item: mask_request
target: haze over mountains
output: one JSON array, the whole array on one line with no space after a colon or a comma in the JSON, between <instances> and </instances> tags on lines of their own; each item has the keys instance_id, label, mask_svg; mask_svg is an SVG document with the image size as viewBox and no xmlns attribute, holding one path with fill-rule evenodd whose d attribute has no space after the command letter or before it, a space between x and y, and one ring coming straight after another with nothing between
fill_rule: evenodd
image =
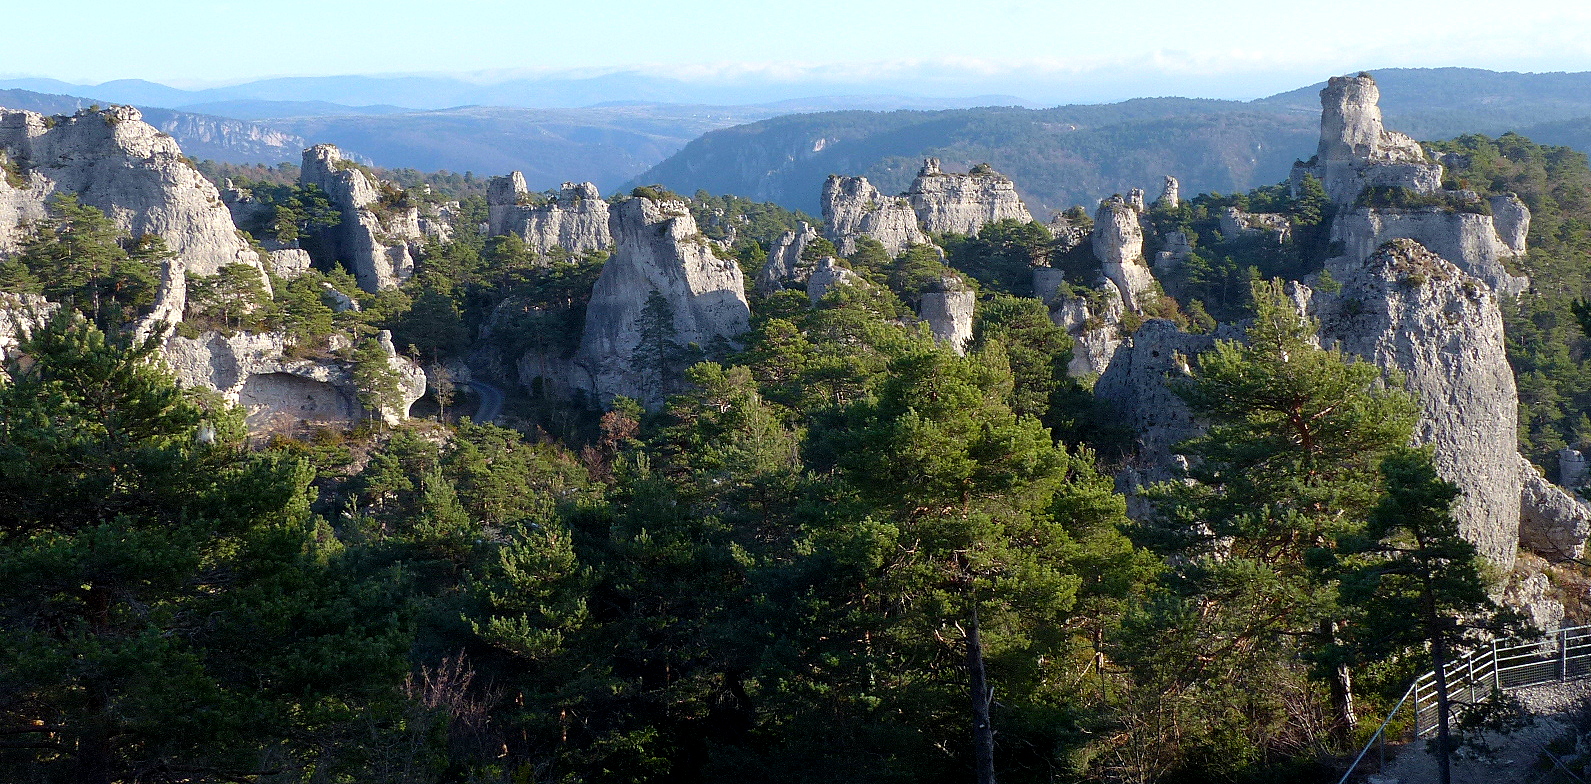
<instances>
[{"instance_id":1,"label":"haze over mountains","mask_svg":"<svg viewBox=\"0 0 1591 784\"><path fill-rule=\"evenodd\" d=\"M0 79L0 105L51 113L68 112L96 103L131 103L193 156L237 163L295 162L308 143L334 142L365 162L382 166L495 174L520 169L533 189L553 188L565 180L590 180L606 191L632 184L659 183L682 192L734 193L813 211L823 177L836 172L865 174L888 193L905 187L923 156L934 155L955 168L986 161L1017 179L1036 213L1083 203L1173 174L1192 192L1241 190L1283 179L1293 160L1310 156L1319 83L1253 101L1154 98L1038 109L1015 95L979 95L957 98L884 93L821 96L814 91L858 86L840 79L802 83L691 81L638 73L523 77L488 83L441 76L280 78L192 91L136 79L81 85L48 79ZM1591 146L1591 73L1528 74L1445 68L1377 70L1387 119L1423 139L1515 130L1547 143ZM867 87L905 87L884 81Z\"/></svg>"}]
</instances>

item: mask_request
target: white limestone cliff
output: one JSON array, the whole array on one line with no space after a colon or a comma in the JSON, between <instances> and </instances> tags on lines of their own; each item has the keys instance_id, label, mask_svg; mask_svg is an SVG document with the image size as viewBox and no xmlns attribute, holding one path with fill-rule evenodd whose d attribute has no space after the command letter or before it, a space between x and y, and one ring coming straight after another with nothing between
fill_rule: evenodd
<instances>
[{"instance_id":1,"label":"white limestone cliff","mask_svg":"<svg viewBox=\"0 0 1591 784\"><path fill-rule=\"evenodd\" d=\"M930 290L921 294L918 307L918 317L928 324L937 341L948 346L958 354L963 354L972 337L973 318L976 302L976 295L959 276L948 275L933 282Z\"/></svg>"},{"instance_id":2,"label":"white limestone cliff","mask_svg":"<svg viewBox=\"0 0 1591 784\"><path fill-rule=\"evenodd\" d=\"M784 232L771 246L767 261L755 279L756 288L765 293L770 293L786 287L805 288L815 266L801 258L808 246L819 238L817 230L805 222L799 222L795 230Z\"/></svg>"},{"instance_id":3,"label":"white limestone cliff","mask_svg":"<svg viewBox=\"0 0 1591 784\"><path fill-rule=\"evenodd\" d=\"M614 243L609 228L609 206L593 183L564 182L557 196L538 204L532 199L521 172L516 171L505 177L492 177L488 190L488 232L490 236L517 234L539 254L546 254L556 246L575 254L610 248Z\"/></svg>"},{"instance_id":4,"label":"white limestone cliff","mask_svg":"<svg viewBox=\"0 0 1591 784\"><path fill-rule=\"evenodd\" d=\"M1128 310L1139 312L1154 289L1153 275L1144 261L1141 211L1117 195L1102 202L1096 214L1091 240L1094 256L1100 262L1104 276L1115 284Z\"/></svg>"},{"instance_id":5,"label":"white limestone cliff","mask_svg":"<svg viewBox=\"0 0 1591 784\"><path fill-rule=\"evenodd\" d=\"M393 288L414 273L414 254L425 237L420 227L418 207L383 204L382 184L345 157L335 145L320 144L303 151L299 182L304 186L314 185L322 189L341 215L341 223L322 231L305 242L329 258L342 263L352 272L361 288L369 292ZM389 186L389 192L396 192L396 186Z\"/></svg>"},{"instance_id":6,"label":"white limestone cliff","mask_svg":"<svg viewBox=\"0 0 1591 784\"><path fill-rule=\"evenodd\" d=\"M985 224L1013 218L1027 224L1032 218L1016 191L1014 183L985 164L980 164L965 174L943 172L937 158L927 158L906 195L919 223L929 233L954 233L976 236Z\"/></svg>"},{"instance_id":7,"label":"white limestone cliff","mask_svg":"<svg viewBox=\"0 0 1591 784\"><path fill-rule=\"evenodd\" d=\"M825 182L822 197L825 233L845 257L856 252L856 238L866 236L879 241L892 256L898 255L914 244L929 244L930 240L922 229L910 202L905 197L885 197L864 177L843 177L832 174Z\"/></svg>"},{"instance_id":8,"label":"white limestone cliff","mask_svg":"<svg viewBox=\"0 0 1591 784\"><path fill-rule=\"evenodd\" d=\"M741 270L733 258L720 258L699 230L684 201L633 198L614 205L609 220L616 247L592 290L580 346L574 361L585 375L574 382L606 402L621 394L653 405L663 402L657 371L642 366L635 352L641 341L641 316L653 291L661 295L672 312L672 340L680 346L697 345L706 349L718 340L731 340L748 330L749 312Z\"/></svg>"}]
</instances>

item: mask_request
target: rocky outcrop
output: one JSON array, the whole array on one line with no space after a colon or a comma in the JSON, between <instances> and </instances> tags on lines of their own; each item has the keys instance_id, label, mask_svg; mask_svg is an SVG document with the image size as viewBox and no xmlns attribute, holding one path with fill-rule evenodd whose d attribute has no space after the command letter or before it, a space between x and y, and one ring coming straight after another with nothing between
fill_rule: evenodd
<instances>
[{"instance_id":1,"label":"rocky outcrop","mask_svg":"<svg viewBox=\"0 0 1591 784\"><path fill-rule=\"evenodd\" d=\"M1373 186L1397 186L1422 194L1431 194L1441 190L1442 166L1429 160L1418 143L1406 135L1384 129L1378 103L1379 90L1370 74L1362 73L1356 76L1332 77L1321 93L1322 113L1321 136L1313 162L1294 165L1294 183L1300 182L1304 174L1312 174L1321 180L1331 201L1340 207L1352 206L1366 187Z\"/></svg>"},{"instance_id":2,"label":"rocky outcrop","mask_svg":"<svg viewBox=\"0 0 1591 784\"><path fill-rule=\"evenodd\" d=\"M212 275L221 267L239 262L259 267L260 258L237 231L217 189L186 160L174 139L143 122L138 109L115 106L99 110L84 110L69 116L47 117L31 112L0 109L0 154L6 174L0 178L0 256L17 249L24 223L45 217L47 201L56 193L74 193L83 204L99 208L130 236L160 235L190 273Z\"/></svg>"},{"instance_id":3,"label":"rocky outcrop","mask_svg":"<svg viewBox=\"0 0 1591 784\"><path fill-rule=\"evenodd\" d=\"M1400 371L1423 411L1415 435L1416 443L1432 445L1439 474L1460 487L1464 494L1454 509L1462 532L1484 555L1506 568L1514 562L1520 521L1520 473L1517 449L1517 390L1506 356L1502 321L1494 293L1486 285L1418 243L1396 239L1362 261L1349 256L1328 262L1328 269L1343 288L1335 297L1317 291L1311 299L1315 316L1320 320L1322 340L1385 368Z\"/></svg>"},{"instance_id":4,"label":"rocky outcrop","mask_svg":"<svg viewBox=\"0 0 1591 784\"><path fill-rule=\"evenodd\" d=\"M1513 193L1489 197L1488 205L1492 214L1494 228L1499 240L1507 249L1509 255L1521 255L1527 252L1527 239L1531 216L1528 207Z\"/></svg>"},{"instance_id":5,"label":"rocky outcrop","mask_svg":"<svg viewBox=\"0 0 1591 784\"><path fill-rule=\"evenodd\" d=\"M1285 243L1290 235L1291 227L1290 222L1286 215L1274 213L1250 213L1239 210L1235 207L1228 207L1220 219L1219 226L1223 235L1235 237L1245 234L1255 234L1268 235L1278 244Z\"/></svg>"},{"instance_id":6,"label":"rocky outcrop","mask_svg":"<svg viewBox=\"0 0 1591 784\"><path fill-rule=\"evenodd\" d=\"M682 346L693 344L706 348L719 340L732 340L748 329L749 312L741 270L732 258L720 258L699 230L684 201L635 198L614 205L609 219L616 247L595 285L586 312L585 328L575 362L584 375L575 382L605 402L621 394L655 406L663 401L661 373L636 354L642 338L642 315L654 291L667 303L672 319L672 341Z\"/></svg>"},{"instance_id":7,"label":"rocky outcrop","mask_svg":"<svg viewBox=\"0 0 1591 784\"><path fill-rule=\"evenodd\" d=\"M1048 306L1054 306L1065 293L1063 289L1065 274L1063 270L1047 266L1033 268L1032 284L1035 296Z\"/></svg>"},{"instance_id":8,"label":"rocky outcrop","mask_svg":"<svg viewBox=\"0 0 1591 784\"><path fill-rule=\"evenodd\" d=\"M1104 276L1115 284L1127 308L1135 312L1140 311L1146 297L1154 288L1154 278L1144 262L1141 211L1118 196L1102 202L1096 214L1094 227L1091 238L1094 256L1100 262Z\"/></svg>"},{"instance_id":9,"label":"rocky outcrop","mask_svg":"<svg viewBox=\"0 0 1591 784\"><path fill-rule=\"evenodd\" d=\"M16 348L32 331L50 319L60 307L40 296L28 294L0 293L0 378L4 378L4 365L16 358Z\"/></svg>"},{"instance_id":10,"label":"rocky outcrop","mask_svg":"<svg viewBox=\"0 0 1591 784\"><path fill-rule=\"evenodd\" d=\"M1493 216L1438 207L1411 209L1390 209L1362 207L1339 214L1332 225L1331 240L1343 243L1346 255L1355 258L1366 258L1387 242L1398 239L1413 240L1451 262L1468 274L1483 281L1494 291L1515 296L1528 288L1528 278L1511 275L1504 265L1504 259L1518 254L1497 235ZM1528 210L1524 222L1528 227Z\"/></svg>"},{"instance_id":11,"label":"rocky outcrop","mask_svg":"<svg viewBox=\"0 0 1591 784\"><path fill-rule=\"evenodd\" d=\"M1168 175L1164 179L1162 193L1156 201L1156 206L1165 209L1176 209L1180 204L1180 183L1175 177Z\"/></svg>"},{"instance_id":12,"label":"rocky outcrop","mask_svg":"<svg viewBox=\"0 0 1591 784\"><path fill-rule=\"evenodd\" d=\"M530 194L521 172L516 171L505 177L493 177L488 186L488 231L491 236L517 234L539 254L546 254L555 247L577 254L612 247L613 239L609 229L609 208L594 183L564 182L557 196L540 202Z\"/></svg>"},{"instance_id":13,"label":"rocky outcrop","mask_svg":"<svg viewBox=\"0 0 1591 784\"><path fill-rule=\"evenodd\" d=\"M164 358L183 386L207 386L244 408L250 433L289 431L300 426L353 425L365 417L349 362L337 359L290 359L285 356L285 339L282 333L239 333L229 336L211 331L196 338L169 337L164 348ZM389 356L388 362L400 376L401 404L380 414L391 425L407 416L410 406L426 392L426 375L411 362L397 355L389 332L383 331L378 338Z\"/></svg>"},{"instance_id":14,"label":"rocky outcrop","mask_svg":"<svg viewBox=\"0 0 1591 784\"><path fill-rule=\"evenodd\" d=\"M1522 488L1519 536L1520 544L1538 553L1565 558L1580 558L1584 555L1586 539L1591 535L1591 509L1581 500L1552 483L1521 456L1518 460Z\"/></svg>"},{"instance_id":15,"label":"rocky outcrop","mask_svg":"<svg viewBox=\"0 0 1591 784\"><path fill-rule=\"evenodd\" d=\"M267 270L276 276L286 279L292 279L308 271L312 265L311 257L307 251L300 249L281 249L267 252Z\"/></svg>"},{"instance_id":16,"label":"rocky outcrop","mask_svg":"<svg viewBox=\"0 0 1591 784\"><path fill-rule=\"evenodd\" d=\"M1587 484L1587 480L1591 478L1591 458L1580 450L1568 448L1557 451L1559 484L1563 487L1578 491Z\"/></svg>"},{"instance_id":17,"label":"rocky outcrop","mask_svg":"<svg viewBox=\"0 0 1591 784\"><path fill-rule=\"evenodd\" d=\"M972 337L972 325L977 295L957 276L946 276L934 282L931 289L921 295L918 308L919 318L926 322L937 341L947 345L958 354L963 354Z\"/></svg>"},{"instance_id":18,"label":"rocky outcrop","mask_svg":"<svg viewBox=\"0 0 1591 784\"><path fill-rule=\"evenodd\" d=\"M864 235L880 242L891 255L898 255L914 244L929 244L930 240L920 227L911 203L905 197L885 197L864 177L844 177L832 174L825 182L822 196L826 235L838 248L842 255L848 256L856 252L856 239Z\"/></svg>"},{"instance_id":19,"label":"rocky outcrop","mask_svg":"<svg viewBox=\"0 0 1591 784\"><path fill-rule=\"evenodd\" d=\"M966 174L942 172L939 159L927 158L906 195L919 223L929 233L953 233L974 236L988 223L1006 219L1014 219L1026 223L1032 221L1032 217L1015 190L1014 182L985 164L975 166Z\"/></svg>"},{"instance_id":20,"label":"rocky outcrop","mask_svg":"<svg viewBox=\"0 0 1591 784\"><path fill-rule=\"evenodd\" d=\"M805 290L811 303L815 305L831 292L836 286L845 285L855 286L866 285L861 276L851 270L840 265L834 257L823 257L817 264L806 281Z\"/></svg>"},{"instance_id":21,"label":"rocky outcrop","mask_svg":"<svg viewBox=\"0 0 1591 784\"><path fill-rule=\"evenodd\" d=\"M786 232L774 242L769 252L768 260L755 279L756 288L765 293L771 293L782 288L805 288L815 266L801 258L808 246L819 237L817 230L805 222L799 222L795 230Z\"/></svg>"},{"instance_id":22,"label":"rocky outcrop","mask_svg":"<svg viewBox=\"0 0 1591 784\"><path fill-rule=\"evenodd\" d=\"M1123 480L1129 488L1177 477L1186 467L1186 460L1174 452L1175 445L1202 433L1202 426L1173 389L1175 382L1190 377L1193 358L1214 346L1217 335L1194 335L1183 332L1168 320L1151 319L1113 349L1111 359L1101 371L1094 387L1096 397L1107 404L1124 424L1130 424L1136 434L1138 458ZM1218 336L1224 338L1237 337L1237 331L1228 327Z\"/></svg>"},{"instance_id":23,"label":"rocky outcrop","mask_svg":"<svg viewBox=\"0 0 1591 784\"><path fill-rule=\"evenodd\" d=\"M390 198L402 192L394 185L384 184L344 157L336 146L322 143L304 151L299 183L303 186L314 185L322 190L341 215L341 222L307 239L305 243L314 254L341 263L351 271L362 289L372 292L393 288L413 274L415 253L425 237L419 225L419 209Z\"/></svg>"},{"instance_id":24,"label":"rocky outcrop","mask_svg":"<svg viewBox=\"0 0 1591 784\"><path fill-rule=\"evenodd\" d=\"M1171 274L1193 255L1193 249L1191 241L1186 233L1181 231L1170 231L1161 236L1162 246L1155 254L1153 269L1155 275L1164 277Z\"/></svg>"}]
</instances>

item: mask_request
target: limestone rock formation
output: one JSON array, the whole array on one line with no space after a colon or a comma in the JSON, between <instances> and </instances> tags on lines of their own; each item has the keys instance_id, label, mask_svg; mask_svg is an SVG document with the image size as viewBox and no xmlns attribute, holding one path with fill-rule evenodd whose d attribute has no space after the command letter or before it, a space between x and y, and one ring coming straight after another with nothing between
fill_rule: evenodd
<instances>
[{"instance_id":1,"label":"limestone rock formation","mask_svg":"<svg viewBox=\"0 0 1591 784\"><path fill-rule=\"evenodd\" d=\"M840 265L834 257L823 257L817 264L806 281L805 290L811 303L815 304L822 300L834 287L841 285L865 285L865 281L858 274L847 268Z\"/></svg>"},{"instance_id":2,"label":"limestone rock formation","mask_svg":"<svg viewBox=\"0 0 1591 784\"><path fill-rule=\"evenodd\" d=\"M805 222L800 222L795 230L786 232L772 244L767 262L757 276L755 283L758 290L769 293L786 287L803 288L814 271L813 265L803 260L802 255L808 246L819 237L817 230Z\"/></svg>"},{"instance_id":3,"label":"limestone rock formation","mask_svg":"<svg viewBox=\"0 0 1591 784\"><path fill-rule=\"evenodd\" d=\"M1181 231L1168 231L1162 237L1162 249L1156 252L1153 265L1153 271L1155 275L1164 276L1170 274L1190 258L1193 254L1192 244L1187 234Z\"/></svg>"},{"instance_id":4,"label":"limestone rock formation","mask_svg":"<svg viewBox=\"0 0 1591 784\"><path fill-rule=\"evenodd\" d=\"M930 240L919 225L917 215L909 201L902 197L885 197L864 177L842 177L832 174L825 182L822 197L826 236L838 247L842 255L848 256L856 251L856 238L866 236L879 241L891 255L898 255L914 244L929 244Z\"/></svg>"},{"instance_id":5,"label":"limestone rock formation","mask_svg":"<svg viewBox=\"0 0 1591 784\"><path fill-rule=\"evenodd\" d=\"M1502 261L1516 254L1495 231L1493 216L1434 207L1395 210L1363 207L1339 214L1333 223L1331 236L1334 241L1343 243L1348 257L1365 258L1387 242L1397 239L1413 240L1448 260L1470 275L1480 279L1498 293L1516 295L1528 288L1528 278L1511 275Z\"/></svg>"},{"instance_id":6,"label":"limestone rock formation","mask_svg":"<svg viewBox=\"0 0 1591 784\"><path fill-rule=\"evenodd\" d=\"M1228 207L1220 219L1220 229L1225 236L1233 237L1243 234L1266 234L1271 236L1277 244L1282 244L1287 240L1291 232L1290 220L1285 215L1274 213L1250 213L1241 211L1234 207Z\"/></svg>"},{"instance_id":7,"label":"limestone rock formation","mask_svg":"<svg viewBox=\"0 0 1591 784\"><path fill-rule=\"evenodd\" d=\"M329 201L339 210L342 219L339 224L320 232L305 243L313 250L317 249L328 258L341 262L352 272L362 289L372 292L395 287L414 272L414 252L424 240L417 207L391 204L383 200L383 184L343 156L336 146L322 143L304 151L299 183L304 186L315 185L326 193ZM396 186L388 186L388 193L396 192Z\"/></svg>"},{"instance_id":8,"label":"limestone rock formation","mask_svg":"<svg viewBox=\"0 0 1591 784\"><path fill-rule=\"evenodd\" d=\"M1054 306L1063 294L1062 287L1065 275L1063 270L1047 266L1033 268L1032 272L1033 276L1032 283L1034 295L1048 306Z\"/></svg>"},{"instance_id":9,"label":"limestone rock formation","mask_svg":"<svg viewBox=\"0 0 1591 784\"><path fill-rule=\"evenodd\" d=\"M311 257L307 251L300 249L282 249L268 252L267 261L267 268L272 274L285 279L292 279L309 270L312 264Z\"/></svg>"},{"instance_id":10,"label":"limestone rock formation","mask_svg":"<svg viewBox=\"0 0 1591 784\"><path fill-rule=\"evenodd\" d=\"M1295 165L1295 182L1308 172L1319 178L1333 204L1351 207L1365 188L1372 186L1398 186L1424 195L1440 191L1442 166L1428 159L1419 144L1406 135L1384 129L1379 104L1379 89L1370 74L1362 73L1356 76L1332 77L1321 93L1322 113L1321 136L1313 163Z\"/></svg>"},{"instance_id":11,"label":"limestone rock formation","mask_svg":"<svg viewBox=\"0 0 1591 784\"><path fill-rule=\"evenodd\" d=\"M3 364L13 359L17 346L33 330L47 321L60 306L37 295L26 294L0 293L0 377L4 376Z\"/></svg>"},{"instance_id":12,"label":"limestone rock formation","mask_svg":"<svg viewBox=\"0 0 1591 784\"><path fill-rule=\"evenodd\" d=\"M1514 561L1520 518L1520 474L1517 447L1517 390L1505 350L1502 321L1495 294L1484 283L1412 240L1395 240L1361 261L1352 256L1331 260L1327 268L1343 288L1336 297L1317 292L1311 301L1321 324L1322 343L1334 341L1344 350L1386 368L1401 371L1423 410L1415 442L1434 446L1437 471L1465 492L1455 509L1463 534L1493 561L1508 568Z\"/></svg>"},{"instance_id":13,"label":"limestone rock formation","mask_svg":"<svg viewBox=\"0 0 1591 784\"><path fill-rule=\"evenodd\" d=\"M1101 370L1094 388L1097 398L1107 403L1125 423L1130 424L1137 435L1139 458L1124 481L1130 487L1173 478L1186 467L1185 461L1173 451L1174 445L1202 433L1202 426L1171 386L1179 380L1190 377L1194 358L1213 347L1217 338L1235 338L1237 331L1229 327L1217 335L1194 335L1183 332L1170 321L1153 319L1146 322L1130 337L1113 349L1111 358Z\"/></svg>"},{"instance_id":14,"label":"limestone rock formation","mask_svg":"<svg viewBox=\"0 0 1591 784\"><path fill-rule=\"evenodd\" d=\"M616 247L595 285L586 312L585 328L575 362L586 375L576 383L605 401L622 394L656 406L663 396L656 368L647 368L636 352L641 340L642 314L653 291L659 293L672 311L672 340L682 346L693 344L706 348L719 339L732 340L748 329L749 313L741 270L733 259L720 258L699 230L684 201L635 198L615 204L610 214L610 227Z\"/></svg>"},{"instance_id":15,"label":"limestone rock formation","mask_svg":"<svg viewBox=\"0 0 1591 784\"><path fill-rule=\"evenodd\" d=\"M559 194L543 203L536 203L529 192L521 172L516 171L505 177L493 177L488 186L488 233L492 236L516 233L539 254L545 254L556 246L575 254L610 248L614 242L609 229L609 206L593 183L563 182Z\"/></svg>"},{"instance_id":16,"label":"limestone rock formation","mask_svg":"<svg viewBox=\"0 0 1591 784\"><path fill-rule=\"evenodd\" d=\"M1156 201L1157 206L1168 209L1176 209L1180 204L1180 185L1178 179L1166 174L1161 195Z\"/></svg>"},{"instance_id":17,"label":"limestone rock formation","mask_svg":"<svg viewBox=\"0 0 1591 784\"><path fill-rule=\"evenodd\" d=\"M1557 451L1557 456L1559 463L1558 483L1563 487L1573 490L1578 490L1586 486L1587 480L1591 478L1591 457L1580 450L1568 448Z\"/></svg>"},{"instance_id":18,"label":"limestone rock formation","mask_svg":"<svg viewBox=\"0 0 1591 784\"><path fill-rule=\"evenodd\" d=\"M1580 558L1584 555L1586 539L1591 535L1591 508L1583 501L1554 485L1521 456L1518 460L1522 488L1520 530L1520 544L1536 552L1563 558Z\"/></svg>"},{"instance_id":19,"label":"limestone rock formation","mask_svg":"<svg viewBox=\"0 0 1591 784\"><path fill-rule=\"evenodd\" d=\"M1014 183L985 164L976 165L968 174L947 173L941 170L939 159L927 158L907 194L918 222L927 231L933 233L954 233L975 236L985 224L1005 219L1015 219L1025 223L1032 221L1032 217L1016 192Z\"/></svg>"},{"instance_id":20,"label":"limestone rock formation","mask_svg":"<svg viewBox=\"0 0 1591 784\"><path fill-rule=\"evenodd\" d=\"M241 262L258 267L261 260L236 229L217 189L187 161L173 139L142 121L142 116L134 107L114 106L99 110L83 110L71 116L46 117L32 112L0 109L0 155L6 174L0 178L0 256L16 250L24 223L44 217L48 199L56 193L75 193L82 203L100 209L129 235L159 234L189 271L199 275L213 275L220 267Z\"/></svg>"},{"instance_id":21,"label":"limestone rock formation","mask_svg":"<svg viewBox=\"0 0 1591 784\"><path fill-rule=\"evenodd\" d=\"M1513 192L1502 195L1490 197L1487 202L1492 214L1494 227L1499 240L1508 250L1509 255L1518 255L1526 253L1527 249L1526 241L1529 229L1531 215L1527 206Z\"/></svg>"},{"instance_id":22,"label":"limestone rock formation","mask_svg":"<svg viewBox=\"0 0 1591 784\"><path fill-rule=\"evenodd\" d=\"M1127 308L1135 312L1141 310L1145 296L1154 289L1154 278L1144 262L1141 211L1118 196L1102 202L1096 214L1094 227L1091 238L1094 256L1101 263L1103 274L1116 285Z\"/></svg>"},{"instance_id":23,"label":"limestone rock formation","mask_svg":"<svg viewBox=\"0 0 1591 784\"><path fill-rule=\"evenodd\" d=\"M196 338L170 337L164 347L164 359L184 386L208 386L244 408L250 433L284 431L303 425L353 425L365 417L349 363L335 359L290 359L285 356L286 345L283 333L238 333L228 336L211 331ZM426 377L417 366L396 354L389 332L383 331L378 338L388 354L390 366L399 373L402 405L380 413L392 425L407 416L410 406L426 392Z\"/></svg>"},{"instance_id":24,"label":"limestone rock formation","mask_svg":"<svg viewBox=\"0 0 1591 784\"><path fill-rule=\"evenodd\" d=\"M972 337L972 325L977 295L958 276L946 276L935 282L931 290L923 293L919 302L918 317L929 324L930 329L938 341L947 345L958 354L963 354Z\"/></svg>"}]
</instances>

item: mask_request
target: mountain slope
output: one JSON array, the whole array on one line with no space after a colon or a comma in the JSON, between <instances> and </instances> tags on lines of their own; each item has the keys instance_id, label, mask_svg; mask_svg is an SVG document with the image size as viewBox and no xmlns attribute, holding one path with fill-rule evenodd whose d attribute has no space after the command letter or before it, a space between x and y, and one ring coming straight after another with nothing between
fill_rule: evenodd
<instances>
[{"instance_id":1,"label":"mountain slope","mask_svg":"<svg viewBox=\"0 0 1591 784\"><path fill-rule=\"evenodd\" d=\"M273 163L297 160L306 144L304 138L273 126L236 119L151 107L139 107L144 121L176 139L183 151L191 157L235 163ZM112 102L65 95L37 93L25 90L0 90L0 106L49 114L69 114L96 104L108 105Z\"/></svg>"}]
</instances>

